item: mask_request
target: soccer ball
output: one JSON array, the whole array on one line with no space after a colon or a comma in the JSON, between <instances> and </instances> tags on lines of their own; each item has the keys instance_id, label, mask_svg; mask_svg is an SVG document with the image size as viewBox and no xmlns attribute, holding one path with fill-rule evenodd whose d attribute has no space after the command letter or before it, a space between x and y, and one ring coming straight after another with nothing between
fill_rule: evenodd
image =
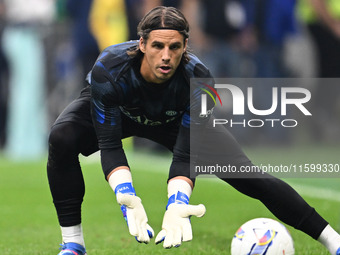
<instances>
[{"instance_id":1,"label":"soccer ball","mask_svg":"<svg viewBox=\"0 0 340 255\"><path fill-rule=\"evenodd\" d=\"M280 223L272 219L264 218L257 218L249 221L243 224L237 231L234 236L232 240L231 247L231 255L293 255L295 252L293 240L287 229Z\"/></svg>"}]
</instances>

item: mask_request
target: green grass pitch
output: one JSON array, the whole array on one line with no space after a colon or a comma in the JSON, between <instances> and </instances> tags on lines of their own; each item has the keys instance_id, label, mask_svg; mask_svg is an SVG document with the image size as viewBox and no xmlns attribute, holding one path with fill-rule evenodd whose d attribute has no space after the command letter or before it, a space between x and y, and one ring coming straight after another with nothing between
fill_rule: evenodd
<instances>
[{"instance_id":1,"label":"green grass pitch","mask_svg":"<svg viewBox=\"0 0 340 255\"><path fill-rule=\"evenodd\" d=\"M103 177L98 157L92 156L87 159L81 158L86 186L86 193L83 205L83 226L88 255L135 254L230 254L230 243L235 232L241 224L250 219L258 217L276 218L259 202L243 195L224 183L214 178L199 178L190 201L191 204L204 203L207 209L206 215L202 218L191 217L194 237L191 242L183 243L181 247L166 250L160 245L155 245L153 241L147 245L137 243L134 238L129 235L126 224L121 214L113 193ZM49 191L46 173L46 161L14 163L0 158L0 255L44 255L57 254L61 238L55 211ZM133 172L134 184L137 193L142 199L149 218L149 223L154 229L157 234L161 227L162 219L167 201L166 184L168 169L171 159L169 155L164 156L150 156L146 151L140 154L130 152L128 158ZM340 179L329 178L323 179L286 179L314 208L330 222L335 229L339 231L340 207ZM328 163L338 160L339 148L316 148L306 146L302 148L246 149L247 153L254 163L310 163L314 160L321 160ZM304 234L294 229L288 227L295 242L296 255L321 255L329 253L320 244Z\"/></svg>"}]
</instances>

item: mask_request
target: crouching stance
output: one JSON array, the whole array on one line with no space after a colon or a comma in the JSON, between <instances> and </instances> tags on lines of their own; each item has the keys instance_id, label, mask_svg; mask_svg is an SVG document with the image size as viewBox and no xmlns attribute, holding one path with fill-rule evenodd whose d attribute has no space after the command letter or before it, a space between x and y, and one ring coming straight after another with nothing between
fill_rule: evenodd
<instances>
[{"instance_id":1,"label":"crouching stance","mask_svg":"<svg viewBox=\"0 0 340 255\"><path fill-rule=\"evenodd\" d=\"M62 254L86 255L85 245L81 223L81 207L85 191L85 187L78 156L81 154L87 156L100 149L102 168L106 179L114 192L128 226L129 233L140 243L149 243L155 232L148 223L147 215L137 191L135 191L129 166L122 145L121 140L127 137L136 136L147 138L164 146L174 153L169 171L168 186L168 199L161 229L155 237L155 242L163 244L164 248L179 247L183 241L190 241L193 237L190 216L202 217L207 209L202 205L190 205L189 201L196 179L190 175L190 131L209 123L209 117L192 116L189 111L200 106L189 100L193 97L199 98L198 92L203 90L190 90L190 78L212 78L208 70L196 56L187 51L189 26L184 16L177 9L169 7L157 7L143 17L137 28L140 40L127 42L109 47L102 52L86 80L88 86L81 92L80 96L63 111L52 127L49 139L49 152L47 169L50 188L62 233ZM244 179L227 178L223 180L245 194L261 201L276 216L285 223L290 225L321 241L333 255L340 254L340 237L317 212L311 207L289 186L281 180L268 176L266 178ZM215 140L223 143L223 163L234 165L238 167L252 164L226 129L203 136L200 146L205 150L209 150L207 141Z\"/></svg>"}]
</instances>

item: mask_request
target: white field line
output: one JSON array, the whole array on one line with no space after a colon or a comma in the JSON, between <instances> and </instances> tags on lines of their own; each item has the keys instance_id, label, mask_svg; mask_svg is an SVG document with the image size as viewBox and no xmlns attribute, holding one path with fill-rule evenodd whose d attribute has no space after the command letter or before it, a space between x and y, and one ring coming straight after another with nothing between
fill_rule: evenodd
<instances>
[{"instance_id":1,"label":"white field line","mask_svg":"<svg viewBox=\"0 0 340 255\"><path fill-rule=\"evenodd\" d=\"M309 185L297 184L291 184L291 185L300 195L313 198L322 199L331 201L340 202L340 192L330 189L318 187L314 187Z\"/></svg>"},{"instance_id":2,"label":"white field line","mask_svg":"<svg viewBox=\"0 0 340 255\"><path fill-rule=\"evenodd\" d=\"M340 191L333 190L328 188L318 187L316 187L311 185L299 184L295 182L290 183L289 180L288 182L301 196L306 197L314 198L331 201L340 202ZM88 157L81 157L82 166L83 165L92 164L98 162L100 162L100 155L98 152ZM202 177L204 178L199 178L201 182L202 181L220 181L218 178L214 177ZM163 171L162 170L158 170L152 167L144 170L142 171L149 172L155 172L159 173ZM162 161L162 158L158 158L156 157L153 159ZM131 159L134 159L134 154L130 155ZM140 159L139 155L138 157L137 155L137 161ZM167 174L166 172L163 173Z\"/></svg>"},{"instance_id":3,"label":"white field line","mask_svg":"<svg viewBox=\"0 0 340 255\"><path fill-rule=\"evenodd\" d=\"M291 182L284 180L292 187L298 192L301 196L306 197L314 198L323 200L327 200L331 201L340 202L340 191L337 191L329 188L317 187L310 185L302 184L298 184L295 182ZM214 181L220 181L219 179L215 178L201 178L201 180Z\"/></svg>"}]
</instances>

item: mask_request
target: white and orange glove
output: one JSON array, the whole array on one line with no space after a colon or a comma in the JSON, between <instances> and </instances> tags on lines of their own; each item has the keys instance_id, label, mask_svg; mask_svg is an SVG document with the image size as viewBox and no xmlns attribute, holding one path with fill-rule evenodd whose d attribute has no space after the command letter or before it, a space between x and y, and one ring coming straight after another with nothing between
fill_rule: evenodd
<instances>
[{"instance_id":1,"label":"white and orange glove","mask_svg":"<svg viewBox=\"0 0 340 255\"><path fill-rule=\"evenodd\" d=\"M205 214L206 210L205 206L203 204L195 205L189 205L189 199L191 195L192 191L191 186L184 180L180 179L176 179L170 181L168 185L168 198L169 198L163 220L162 229L156 237L155 242L157 244L163 242L163 248L179 247L183 240L183 242L192 240L193 237L191 223L189 218L193 215L198 217L202 217Z\"/></svg>"},{"instance_id":2,"label":"white and orange glove","mask_svg":"<svg viewBox=\"0 0 340 255\"><path fill-rule=\"evenodd\" d=\"M147 224L148 220L146 213L141 200L136 194L132 184L132 180L131 173L128 169L120 169L111 174L108 180L111 187L115 192L117 201L121 206L121 210L126 221L130 234L135 237L136 240L141 243L149 243L151 238L154 236L154 232L152 228Z\"/></svg>"}]
</instances>

